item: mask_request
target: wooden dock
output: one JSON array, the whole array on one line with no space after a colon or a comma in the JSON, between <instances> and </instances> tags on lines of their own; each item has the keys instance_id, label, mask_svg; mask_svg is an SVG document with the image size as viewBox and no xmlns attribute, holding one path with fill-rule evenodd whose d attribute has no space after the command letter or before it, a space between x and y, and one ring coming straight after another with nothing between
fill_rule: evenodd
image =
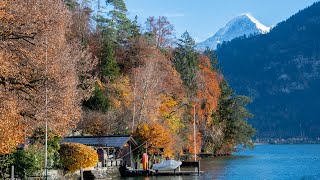
<instances>
[{"instance_id":1,"label":"wooden dock","mask_svg":"<svg viewBox=\"0 0 320 180\"><path fill-rule=\"evenodd\" d=\"M175 170L167 171L156 171L151 169L147 170L137 169L128 169L124 167L119 168L120 173L122 177L144 176L200 176L203 172L204 171L200 171L200 161L191 161L185 162L183 161L181 166L179 167L194 167L197 169L193 171L179 171Z\"/></svg>"},{"instance_id":2,"label":"wooden dock","mask_svg":"<svg viewBox=\"0 0 320 180\"><path fill-rule=\"evenodd\" d=\"M161 171L157 173L156 172L155 176L198 176L204 172L202 171L177 171L174 172L170 171Z\"/></svg>"},{"instance_id":3,"label":"wooden dock","mask_svg":"<svg viewBox=\"0 0 320 180\"><path fill-rule=\"evenodd\" d=\"M134 170L126 170L125 173L124 177L141 176L198 176L204 172L202 171L159 171L157 172L153 170L147 170L138 169Z\"/></svg>"},{"instance_id":4,"label":"wooden dock","mask_svg":"<svg viewBox=\"0 0 320 180\"><path fill-rule=\"evenodd\" d=\"M226 156L230 156L233 154L229 153L223 153L219 154L205 153L200 153L199 152L198 157L204 158L209 157L215 157Z\"/></svg>"}]
</instances>

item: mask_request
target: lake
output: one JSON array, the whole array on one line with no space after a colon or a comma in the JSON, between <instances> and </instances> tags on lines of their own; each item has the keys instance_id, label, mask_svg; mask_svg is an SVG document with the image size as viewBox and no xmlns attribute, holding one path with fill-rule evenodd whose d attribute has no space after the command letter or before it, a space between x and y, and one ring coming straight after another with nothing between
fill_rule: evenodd
<instances>
[{"instance_id":1,"label":"lake","mask_svg":"<svg viewBox=\"0 0 320 180\"><path fill-rule=\"evenodd\" d=\"M174 180L209 179L225 180L260 180L258 179L267 180L271 179L290 180L300 179L303 180L320 180L320 144L308 144L304 145L298 144L300 145L256 145L255 149L251 150L246 150L236 153L231 157L226 157L206 158L201 160L201 170L206 172L202 176L166 177L152 177L146 178L142 177L138 178L123 178L130 180L166 180L164 179Z\"/></svg>"}]
</instances>

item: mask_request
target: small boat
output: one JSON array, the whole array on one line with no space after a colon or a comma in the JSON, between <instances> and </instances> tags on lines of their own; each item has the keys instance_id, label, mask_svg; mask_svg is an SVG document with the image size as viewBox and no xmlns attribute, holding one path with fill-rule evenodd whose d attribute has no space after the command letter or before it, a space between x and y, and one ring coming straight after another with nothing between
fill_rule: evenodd
<instances>
[{"instance_id":1,"label":"small boat","mask_svg":"<svg viewBox=\"0 0 320 180\"><path fill-rule=\"evenodd\" d=\"M152 165L152 169L157 171L160 170L174 170L179 167L182 163L181 161L172 160L171 158L171 160L167 160L160 162L162 163L157 163Z\"/></svg>"}]
</instances>

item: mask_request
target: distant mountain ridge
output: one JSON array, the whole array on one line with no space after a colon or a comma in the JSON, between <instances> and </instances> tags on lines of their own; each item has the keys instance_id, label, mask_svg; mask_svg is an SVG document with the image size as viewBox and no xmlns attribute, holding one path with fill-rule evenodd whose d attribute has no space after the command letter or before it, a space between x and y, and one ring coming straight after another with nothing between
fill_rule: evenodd
<instances>
[{"instance_id":1,"label":"distant mountain ridge","mask_svg":"<svg viewBox=\"0 0 320 180\"><path fill-rule=\"evenodd\" d=\"M320 40L320 2L317 2L274 27L269 33L250 37L242 37L236 38L229 42L223 43L217 50L217 55L220 61L225 76L235 90L237 94L247 95L253 98L253 103L248 107L255 116L250 122L258 130L257 137L266 138L278 138L303 137L316 138L320 137Z\"/></svg>"},{"instance_id":2,"label":"distant mountain ridge","mask_svg":"<svg viewBox=\"0 0 320 180\"><path fill-rule=\"evenodd\" d=\"M265 26L252 16L250 14L246 13L245 13L233 19L227 23L225 27L222 28L211 37L204 41L197 44L196 48L200 50L204 50L207 46L211 49L216 49L217 45L223 42L224 41L230 41L235 38L238 37L245 35L256 34L264 34L269 32L270 31L270 27Z\"/></svg>"}]
</instances>

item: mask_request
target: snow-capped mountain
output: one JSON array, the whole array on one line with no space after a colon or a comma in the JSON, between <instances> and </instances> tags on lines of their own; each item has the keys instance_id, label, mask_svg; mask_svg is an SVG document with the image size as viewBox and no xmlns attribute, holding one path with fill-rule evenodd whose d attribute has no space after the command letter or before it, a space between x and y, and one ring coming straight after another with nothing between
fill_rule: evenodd
<instances>
[{"instance_id":1,"label":"snow-capped mountain","mask_svg":"<svg viewBox=\"0 0 320 180\"><path fill-rule=\"evenodd\" d=\"M196 48L200 50L204 50L207 46L211 49L216 49L217 45L218 44L223 42L224 41L229 41L237 37L244 36L242 35L259 34L264 34L269 32L270 31L270 27L265 26L256 19L249 14L247 13L239 16L233 19L229 22L228 22L226 26L222 28L215 34L211 37L202 42L198 43L196 47Z\"/></svg>"}]
</instances>

